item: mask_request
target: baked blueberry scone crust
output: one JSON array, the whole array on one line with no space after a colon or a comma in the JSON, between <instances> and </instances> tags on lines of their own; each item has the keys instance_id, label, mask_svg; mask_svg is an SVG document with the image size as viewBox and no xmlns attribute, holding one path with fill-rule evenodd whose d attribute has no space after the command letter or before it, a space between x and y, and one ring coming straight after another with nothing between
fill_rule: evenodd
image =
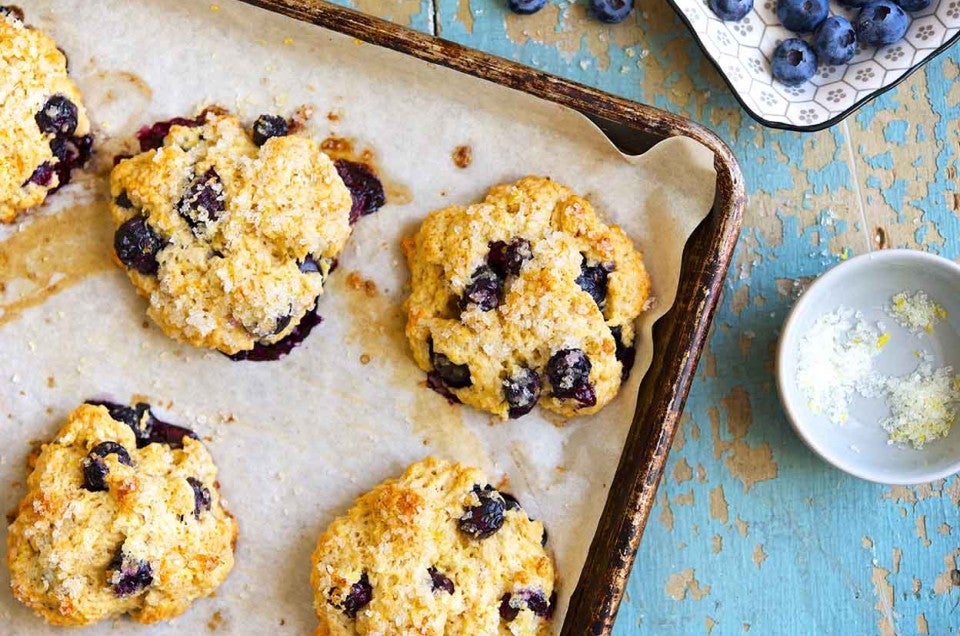
<instances>
[{"instance_id":1,"label":"baked blueberry scone crust","mask_svg":"<svg viewBox=\"0 0 960 636\"><path fill-rule=\"evenodd\" d=\"M22 12L14 7L0 6L0 222L11 222L23 211L41 204L49 193L69 182L71 169L81 166L89 158L92 146L90 127L79 90L67 74L67 60L54 41L39 30L25 25Z\"/></svg>"},{"instance_id":2,"label":"baked blueberry scone crust","mask_svg":"<svg viewBox=\"0 0 960 636\"><path fill-rule=\"evenodd\" d=\"M312 138L286 134L286 127L257 125L249 134L235 116L209 109L195 119L175 119L160 131L161 146L152 149L153 141L141 136L144 152L120 161L111 172L112 212L117 228L113 248L139 292L149 300L148 314L170 336L199 347L215 348L229 355L253 349L256 344L272 344L287 336L313 307L323 288L323 282L350 235L351 195L331 161Z\"/></svg>"},{"instance_id":3,"label":"baked blueberry scone crust","mask_svg":"<svg viewBox=\"0 0 960 636\"><path fill-rule=\"evenodd\" d=\"M492 487L482 471L431 457L411 465L400 478L387 480L359 498L347 513L333 521L320 537L312 559L311 580L319 623L318 636L369 634L414 634L425 636L446 634L497 635L546 635L555 602L554 565L545 550L546 536L542 523L530 519L515 498Z\"/></svg>"},{"instance_id":4,"label":"baked blueberry scone crust","mask_svg":"<svg viewBox=\"0 0 960 636\"><path fill-rule=\"evenodd\" d=\"M233 568L237 525L220 501L216 468L209 453L191 431L156 420L145 403L132 407L88 403L76 409L52 441L43 446L27 479L27 492L8 531L8 559L13 595L50 623L61 625L84 625L126 613L141 624L170 619L184 612L194 600L212 594Z\"/></svg>"},{"instance_id":5,"label":"baked blueberry scone crust","mask_svg":"<svg viewBox=\"0 0 960 636\"><path fill-rule=\"evenodd\" d=\"M597 412L614 397L634 360L634 322L644 308L649 295L649 281L641 255L618 226L602 224L590 203L567 188L547 178L528 176L515 183L493 187L482 202L465 207L453 206L430 213L415 235L404 240L403 247L412 273L411 293L405 305L408 317L406 331L416 363L429 374L428 384L465 403L505 418L523 416L537 404L566 417Z\"/></svg>"}]
</instances>

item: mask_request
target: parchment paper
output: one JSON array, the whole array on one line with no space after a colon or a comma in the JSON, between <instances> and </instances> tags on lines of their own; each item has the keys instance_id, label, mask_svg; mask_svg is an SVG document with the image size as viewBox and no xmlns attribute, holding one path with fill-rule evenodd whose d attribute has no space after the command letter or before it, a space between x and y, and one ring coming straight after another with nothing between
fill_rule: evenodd
<instances>
[{"instance_id":1,"label":"parchment paper","mask_svg":"<svg viewBox=\"0 0 960 636\"><path fill-rule=\"evenodd\" d=\"M712 205L715 180L710 151L689 140L667 140L636 160L625 159L584 117L549 103L234 2L131 1L41 0L21 3L30 21L49 32L70 55L71 72L83 89L100 144L99 174L87 174L15 227L0 229L0 255L0 338L0 505L9 512L23 495L24 461L32 441L49 439L71 409L92 396L148 399L174 422L189 425L206 438L219 466L223 494L241 526L235 569L214 598L200 601L173 623L144 627L124 619L86 629L82 633L201 633L213 628L233 634L309 634L315 626L309 584L309 557L319 532L360 494L429 453L481 466L496 480L503 477L531 515L545 521L560 577L559 627L597 524L635 407L637 386L651 359L650 326L673 303L683 243ZM278 363L242 363L173 342L147 321L144 306L123 273L109 265L112 230L107 220L105 166L139 125L189 112L210 101L227 106L250 121L263 111L288 114L304 103L315 108L308 127L319 139L334 133L373 151L393 198L380 212L359 222L319 305L325 320L299 349ZM489 186L531 173L547 175L587 195L609 220L620 224L643 249L656 300L641 320L638 361L629 382L602 413L559 425L537 410L522 419L501 423L467 407L453 406L427 388L407 351L400 308L408 277L398 243L431 209L480 199ZM0 634L56 634L11 597L7 568L0 568ZM470 145L474 160L467 169L456 168L450 156L457 145Z\"/></svg>"}]
</instances>

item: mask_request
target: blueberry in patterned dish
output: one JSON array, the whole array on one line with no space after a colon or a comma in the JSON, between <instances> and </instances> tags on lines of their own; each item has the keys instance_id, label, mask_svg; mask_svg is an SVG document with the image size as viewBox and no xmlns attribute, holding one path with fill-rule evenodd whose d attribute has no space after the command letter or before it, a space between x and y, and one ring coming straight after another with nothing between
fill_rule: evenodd
<instances>
[{"instance_id":1,"label":"blueberry in patterned dish","mask_svg":"<svg viewBox=\"0 0 960 636\"><path fill-rule=\"evenodd\" d=\"M775 50L782 41L798 36L785 27L777 14L778 1L759 3L739 19L710 9L714 4L725 6L730 3L713 2L710 6L697 0L669 0L706 56L714 65L742 107L758 122L769 127L806 132L820 130L837 124L865 104L893 87L960 39L960 11L955 0L902 0L891 4L894 8L881 5L878 17L876 7L868 12L872 18L860 28L867 39L851 43L848 31L831 24L835 17L855 25L862 11L877 0L832 0L829 4L830 17L819 25L819 31L799 36L812 46L819 59L818 69L810 79L793 86L775 80L771 72ZM905 12L907 20L895 19L890 26L895 36L905 27L902 37L892 44L884 44L890 37L886 22ZM792 4L803 10L806 0L791 0ZM825 42L830 36L837 38L830 46Z\"/></svg>"},{"instance_id":2,"label":"blueberry in patterned dish","mask_svg":"<svg viewBox=\"0 0 960 636\"><path fill-rule=\"evenodd\" d=\"M149 300L148 315L170 336L195 346L216 349L238 360L270 360L287 354L321 321L316 312L317 300L351 232L353 222L384 205L383 187L370 167L340 159L332 161L312 138L292 132L286 120L272 113L259 116L249 130L236 117L218 108L209 108L192 118L175 118L143 127L138 134L141 153L120 159L111 172L112 213L115 222L114 253L140 294Z\"/></svg>"},{"instance_id":3,"label":"blueberry in patterned dish","mask_svg":"<svg viewBox=\"0 0 960 636\"><path fill-rule=\"evenodd\" d=\"M0 97L0 174L0 222L11 223L19 214L44 202L47 196L70 182L73 170L81 168L91 156L93 142L89 123L79 90L67 73L67 58L52 39L39 30L25 24L23 11L13 6L0 6Z\"/></svg>"}]
</instances>

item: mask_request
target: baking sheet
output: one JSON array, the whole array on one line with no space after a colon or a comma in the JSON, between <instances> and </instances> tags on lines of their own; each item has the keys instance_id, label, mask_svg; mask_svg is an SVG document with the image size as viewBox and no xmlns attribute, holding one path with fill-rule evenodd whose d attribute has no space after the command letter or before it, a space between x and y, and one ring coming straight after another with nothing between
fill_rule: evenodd
<instances>
[{"instance_id":1,"label":"baking sheet","mask_svg":"<svg viewBox=\"0 0 960 636\"><path fill-rule=\"evenodd\" d=\"M49 439L72 408L88 397L145 398L175 422L190 426L205 437L218 463L224 497L241 524L235 569L214 598L202 600L170 624L139 626L125 619L85 629L83 633L171 634L216 629L228 633L311 633L315 625L309 585L309 556L319 532L360 494L428 453L480 466L496 481L503 477L531 515L545 520L560 579L557 629L582 567L634 412L638 384L651 359L651 324L673 303L684 241L712 206L715 178L710 151L691 140L672 138L636 159L624 158L588 120L573 111L340 35L233 2L51 0L21 3L30 21L50 33L70 55L71 72L83 89L101 150L95 170L16 226L0 230L0 311L0 505L8 512L23 495L24 463L31 441ZM263 111L289 114L302 104L311 106L310 134L354 138L356 148L371 150L388 187L388 206L359 222L319 305L324 321L301 347L278 363L238 363L170 340L146 320L145 307L123 274L110 265L111 236L105 175L112 153L123 150L138 125L190 112L207 103L221 103L250 121ZM597 415L559 423L538 411L504 424L467 407L453 406L423 386L424 376L408 355L401 308L408 276L398 244L432 208L480 199L489 186L528 174L546 174L586 195L610 222L618 222L642 249L653 281L654 304L641 319L637 365L617 399ZM12 599L6 568L0 570L0 634L57 633ZM472 147L473 163L457 169L450 155L459 144Z\"/></svg>"}]
</instances>

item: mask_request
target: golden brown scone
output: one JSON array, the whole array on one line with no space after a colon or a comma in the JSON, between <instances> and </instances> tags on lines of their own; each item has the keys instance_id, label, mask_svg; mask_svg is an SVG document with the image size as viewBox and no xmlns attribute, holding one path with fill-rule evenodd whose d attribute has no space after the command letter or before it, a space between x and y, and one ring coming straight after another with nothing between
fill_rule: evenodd
<instances>
[{"instance_id":1,"label":"golden brown scone","mask_svg":"<svg viewBox=\"0 0 960 636\"><path fill-rule=\"evenodd\" d=\"M350 235L351 195L331 161L314 140L294 134L257 139L258 145L235 116L208 109L195 120L176 119L160 146L119 162L111 173L112 213L117 226L114 251L140 293L149 300L148 314L169 336L199 347L214 348L228 354L250 350L258 343L271 345L290 333L313 307L323 288L323 282Z\"/></svg>"},{"instance_id":2,"label":"golden brown scone","mask_svg":"<svg viewBox=\"0 0 960 636\"><path fill-rule=\"evenodd\" d=\"M515 498L492 487L482 471L430 457L411 465L399 479L389 479L358 499L346 514L333 521L320 538L312 558L311 579L319 621L318 636L385 634L428 636L468 634L478 636L547 634L555 600L555 568L544 548L546 536L542 523L530 520Z\"/></svg>"},{"instance_id":3,"label":"golden brown scone","mask_svg":"<svg viewBox=\"0 0 960 636\"><path fill-rule=\"evenodd\" d=\"M39 30L25 25L19 8L0 6L0 136L0 222L12 222L21 212L42 203L48 194L69 182L71 169L82 166L90 156L92 139L89 135L90 127L79 90L67 74L67 60L54 41Z\"/></svg>"},{"instance_id":4,"label":"golden brown scone","mask_svg":"<svg viewBox=\"0 0 960 636\"><path fill-rule=\"evenodd\" d=\"M237 525L220 501L216 468L208 451L189 431L155 420L146 404L131 407L84 404L73 412L51 443L44 444L27 479L27 492L8 531L8 564L13 595L50 623L61 625L85 625L126 613L141 624L169 619L186 611L194 600L213 594L233 567Z\"/></svg>"},{"instance_id":5,"label":"golden brown scone","mask_svg":"<svg viewBox=\"0 0 960 636\"><path fill-rule=\"evenodd\" d=\"M595 413L615 397L634 360L634 321L644 309L651 286L640 254L619 227L602 224L590 203L549 178L528 176L513 184L494 186L482 202L465 207L453 206L430 213L415 235L402 243L412 274L412 291L405 305L408 317L406 331L416 363L428 373L428 384L470 405L506 418L527 414L536 404L566 417Z\"/></svg>"}]
</instances>

